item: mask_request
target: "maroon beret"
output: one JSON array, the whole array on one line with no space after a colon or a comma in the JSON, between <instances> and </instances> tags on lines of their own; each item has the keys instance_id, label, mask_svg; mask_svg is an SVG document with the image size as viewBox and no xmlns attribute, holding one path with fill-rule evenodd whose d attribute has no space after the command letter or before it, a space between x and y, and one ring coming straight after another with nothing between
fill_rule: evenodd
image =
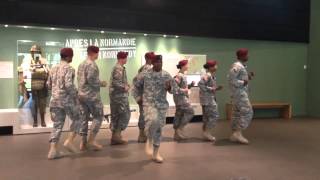
<instances>
[{"instance_id":1,"label":"maroon beret","mask_svg":"<svg viewBox=\"0 0 320 180\"><path fill-rule=\"evenodd\" d=\"M248 49L244 48L240 48L242 49L238 49L236 53L237 57L241 59L246 58L247 58L248 54Z\"/></svg>"},{"instance_id":2,"label":"maroon beret","mask_svg":"<svg viewBox=\"0 0 320 180\"><path fill-rule=\"evenodd\" d=\"M117 53L117 59L123 59L127 58L128 54L128 52L125 52L121 51Z\"/></svg>"},{"instance_id":3,"label":"maroon beret","mask_svg":"<svg viewBox=\"0 0 320 180\"><path fill-rule=\"evenodd\" d=\"M209 67L213 67L217 65L217 61L215 60L208 60L206 64L205 63L203 67L206 69L211 68Z\"/></svg>"},{"instance_id":4,"label":"maroon beret","mask_svg":"<svg viewBox=\"0 0 320 180\"><path fill-rule=\"evenodd\" d=\"M152 63L157 62L160 60L162 60L162 55L155 55L154 59L152 59Z\"/></svg>"},{"instance_id":5,"label":"maroon beret","mask_svg":"<svg viewBox=\"0 0 320 180\"><path fill-rule=\"evenodd\" d=\"M154 59L155 57L155 53L153 52L147 52L145 55L145 59Z\"/></svg>"},{"instance_id":6,"label":"maroon beret","mask_svg":"<svg viewBox=\"0 0 320 180\"><path fill-rule=\"evenodd\" d=\"M99 53L99 47L95 46L88 46L87 51L89 53Z\"/></svg>"},{"instance_id":7,"label":"maroon beret","mask_svg":"<svg viewBox=\"0 0 320 180\"><path fill-rule=\"evenodd\" d=\"M177 66L178 69L179 67L179 69L184 66L188 64L188 60L183 60L179 61L179 62Z\"/></svg>"},{"instance_id":8,"label":"maroon beret","mask_svg":"<svg viewBox=\"0 0 320 180\"><path fill-rule=\"evenodd\" d=\"M71 48L62 48L60 51L60 56L63 57L73 57L73 49Z\"/></svg>"}]
</instances>

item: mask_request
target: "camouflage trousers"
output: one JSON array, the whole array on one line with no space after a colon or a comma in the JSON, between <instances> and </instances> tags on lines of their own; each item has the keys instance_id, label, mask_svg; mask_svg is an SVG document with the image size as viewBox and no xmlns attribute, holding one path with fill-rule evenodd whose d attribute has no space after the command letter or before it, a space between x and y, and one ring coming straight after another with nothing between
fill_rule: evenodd
<instances>
[{"instance_id":1,"label":"camouflage trousers","mask_svg":"<svg viewBox=\"0 0 320 180\"><path fill-rule=\"evenodd\" d=\"M152 106L144 106L144 115L146 124L146 128L145 130L146 134L149 139L152 139L153 143L154 146L159 147L161 142L162 128L166 123L166 117L167 109L157 109L156 107Z\"/></svg>"},{"instance_id":2,"label":"camouflage trousers","mask_svg":"<svg viewBox=\"0 0 320 180\"><path fill-rule=\"evenodd\" d=\"M45 90L32 90L32 113L34 120L37 120L38 111L39 109L40 114L45 114L46 110L47 98L47 90L43 89Z\"/></svg>"},{"instance_id":3,"label":"camouflage trousers","mask_svg":"<svg viewBox=\"0 0 320 180\"><path fill-rule=\"evenodd\" d=\"M99 131L102 124L104 114L103 107L101 100L96 100L98 101L90 101L80 102L81 106L81 112L83 116L83 118L81 124L80 134L85 138L87 137L89 128L89 124L88 124L90 119L92 120L91 131L95 136Z\"/></svg>"},{"instance_id":4,"label":"camouflage trousers","mask_svg":"<svg viewBox=\"0 0 320 180\"><path fill-rule=\"evenodd\" d=\"M139 104L139 117L138 126L140 130L145 129L145 121L144 114L143 105Z\"/></svg>"},{"instance_id":5,"label":"camouflage trousers","mask_svg":"<svg viewBox=\"0 0 320 180\"><path fill-rule=\"evenodd\" d=\"M252 106L248 97L247 93L243 93L243 94L238 96L238 97L233 98L232 103L233 104L232 121L231 125L232 130L243 130L247 128L250 124L252 120L253 115L253 111Z\"/></svg>"},{"instance_id":6,"label":"camouflage trousers","mask_svg":"<svg viewBox=\"0 0 320 180\"><path fill-rule=\"evenodd\" d=\"M176 106L176 110L175 114L174 123L173 125L174 129L183 128L185 126L190 122L194 115L194 111L190 103L189 103L182 105L178 105Z\"/></svg>"},{"instance_id":7,"label":"camouflage trousers","mask_svg":"<svg viewBox=\"0 0 320 180\"><path fill-rule=\"evenodd\" d=\"M203 130L207 129L211 129L215 127L219 118L218 106L215 101L213 103L208 105L204 105L202 106L203 116L202 115L203 121Z\"/></svg>"},{"instance_id":8,"label":"camouflage trousers","mask_svg":"<svg viewBox=\"0 0 320 180\"><path fill-rule=\"evenodd\" d=\"M67 106L63 108L57 107L50 107L51 120L53 121L53 129L51 134L50 141L52 143L57 143L59 140L61 136L62 131L65 121L67 115L72 121L72 123L70 126L70 131L79 134L80 132L81 118L82 118L79 105L75 105L73 106Z\"/></svg>"},{"instance_id":9,"label":"camouflage trousers","mask_svg":"<svg viewBox=\"0 0 320 180\"><path fill-rule=\"evenodd\" d=\"M114 131L121 131L125 130L128 126L131 115L130 110L128 99L127 97L122 97L120 98L111 98L110 101L111 119L111 130Z\"/></svg>"}]
</instances>

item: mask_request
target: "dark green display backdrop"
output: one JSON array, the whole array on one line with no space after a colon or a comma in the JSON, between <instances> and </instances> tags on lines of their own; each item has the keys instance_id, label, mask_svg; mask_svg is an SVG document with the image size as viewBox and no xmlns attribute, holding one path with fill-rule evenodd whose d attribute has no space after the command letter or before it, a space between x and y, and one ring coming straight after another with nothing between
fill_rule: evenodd
<instances>
[{"instance_id":1,"label":"dark green display backdrop","mask_svg":"<svg viewBox=\"0 0 320 180\"><path fill-rule=\"evenodd\" d=\"M153 35L113 33L87 32L71 30L60 30L28 29L12 27L5 28L1 26L0 31L0 61L12 61L14 64L14 79L0 79L1 88L0 91L1 96L0 105L0 109L12 108L16 108L18 92L17 67L20 63L19 56L26 48L30 46L30 41L37 42L44 46L44 51L49 62L56 63L59 58L59 48L62 46L71 46L75 48L76 55L72 64L75 68L85 57L85 48L90 42L100 46L101 50L100 58L97 62L100 69L100 79L109 81L110 73L111 69L115 63L115 53L120 49L129 51L129 60L127 65L126 65L130 82L141 65L141 59L146 51L154 51L159 54L164 53L197 54L207 55L208 59L216 59L219 63L219 68L217 74L219 84L223 85L225 89L217 94L217 99L222 117L224 117L224 106L229 100L229 92L227 88L227 72L232 62L235 61L235 50L241 47L245 47L250 49L250 60L248 64L249 70L256 72L256 77L251 83L251 97L252 101L282 101L291 103L293 106L293 111L294 115L306 115L306 71L304 68L307 62L307 44L295 43L256 41L186 37L181 37L177 38L169 36L165 38L159 35ZM101 92L104 104L109 104L108 89L102 89ZM131 97L129 102L134 103ZM201 64L196 65L201 67Z\"/></svg>"}]
</instances>

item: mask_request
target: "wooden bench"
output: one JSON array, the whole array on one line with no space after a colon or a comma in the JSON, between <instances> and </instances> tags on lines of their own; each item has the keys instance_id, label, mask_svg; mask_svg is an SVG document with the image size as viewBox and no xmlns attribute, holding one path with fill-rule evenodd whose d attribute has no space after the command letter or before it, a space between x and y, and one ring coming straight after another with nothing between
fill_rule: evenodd
<instances>
[{"instance_id":1,"label":"wooden bench","mask_svg":"<svg viewBox=\"0 0 320 180\"><path fill-rule=\"evenodd\" d=\"M289 103L273 102L268 102L264 103L252 103L253 110L258 109L280 109L281 111L281 115L280 113L281 118L287 119L291 119L292 115L292 108L290 104ZM231 103L227 103L226 106L226 112L227 120L231 120L232 114L232 105Z\"/></svg>"}]
</instances>

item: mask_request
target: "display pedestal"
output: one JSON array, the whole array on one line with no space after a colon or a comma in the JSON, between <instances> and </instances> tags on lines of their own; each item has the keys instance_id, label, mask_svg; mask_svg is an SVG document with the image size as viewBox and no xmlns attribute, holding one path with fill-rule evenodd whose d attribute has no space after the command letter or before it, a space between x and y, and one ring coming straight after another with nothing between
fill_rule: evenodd
<instances>
[{"instance_id":1,"label":"display pedestal","mask_svg":"<svg viewBox=\"0 0 320 180\"><path fill-rule=\"evenodd\" d=\"M13 127L14 125L14 119L18 119L17 118L19 114L19 113L18 109L0 109L0 127L10 126Z\"/></svg>"}]
</instances>

